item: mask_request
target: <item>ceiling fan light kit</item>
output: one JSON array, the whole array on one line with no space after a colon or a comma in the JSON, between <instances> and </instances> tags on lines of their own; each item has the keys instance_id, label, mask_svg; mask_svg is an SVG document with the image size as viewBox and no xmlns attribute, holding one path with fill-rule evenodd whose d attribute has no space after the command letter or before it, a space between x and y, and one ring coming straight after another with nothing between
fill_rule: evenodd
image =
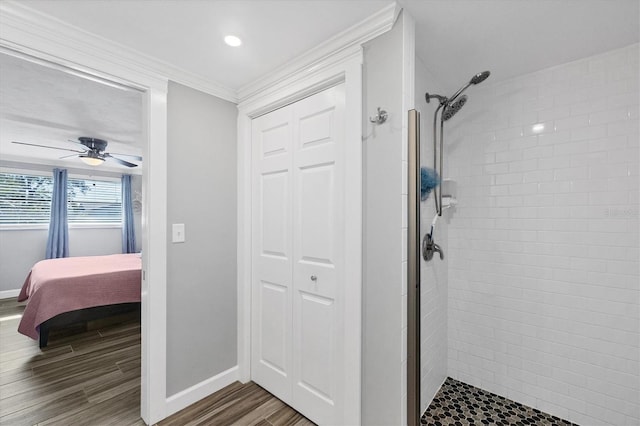
<instances>
[{"instance_id":1,"label":"ceiling fan light kit","mask_svg":"<svg viewBox=\"0 0 640 426\"><path fill-rule=\"evenodd\" d=\"M102 158L96 156L88 155L79 155L79 157L84 163L89 165L92 166L98 166L102 164L105 160Z\"/></svg>"}]
</instances>

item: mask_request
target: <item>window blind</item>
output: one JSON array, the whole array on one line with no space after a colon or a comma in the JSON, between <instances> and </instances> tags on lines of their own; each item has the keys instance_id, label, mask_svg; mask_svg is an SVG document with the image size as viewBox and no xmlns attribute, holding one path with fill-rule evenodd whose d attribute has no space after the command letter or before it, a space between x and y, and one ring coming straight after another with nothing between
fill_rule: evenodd
<instances>
[{"instance_id":1,"label":"window blind","mask_svg":"<svg viewBox=\"0 0 640 426\"><path fill-rule=\"evenodd\" d=\"M50 209L52 190L53 185L52 181L52 177L31 175L0 173L0 224L48 224L50 216Z\"/></svg>"},{"instance_id":2,"label":"window blind","mask_svg":"<svg viewBox=\"0 0 640 426\"><path fill-rule=\"evenodd\" d=\"M0 225L18 225L49 224L52 187L52 177L44 176L10 173L0 173ZM68 224L122 224L121 185L119 181L96 180L89 179L69 178L67 187L68 195Z\"/></svg>"},{"instance_id":3,"label":"window blind","mask_svg":"<svg viewBox=\"0 0 640 426\"><path fill-rule=\"evenodd\" d=\"M121 185L119 181L109 181L78 179L69 178L68 183L68 220L69 224L122 224Z\"/></svg>"}]
</instances>

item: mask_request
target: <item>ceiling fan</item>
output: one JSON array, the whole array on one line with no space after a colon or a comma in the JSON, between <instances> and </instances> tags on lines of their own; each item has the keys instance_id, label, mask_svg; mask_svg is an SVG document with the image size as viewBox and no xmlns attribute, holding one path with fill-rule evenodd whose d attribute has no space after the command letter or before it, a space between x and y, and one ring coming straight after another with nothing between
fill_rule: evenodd
<instances>
[{"instance_id":1,"label":"ceiling fan","mask_svg":"<svg viewBox=\"0 0 640 426\"><path fill-rule=\"evenodd\" d=\"M62 150L74 152L75 154L59 157L62 159L77 156L85 163L89 165L96 166L100 165L106 160L112 160L122 165L129 167L137 167L137 164L126 161L115 156L128 157L135 161L142 161L142 157L136 155L109 153L104 151L109 143L105 140L89 137L79 137L77 141L70 140L68 141L82 146L77 149L63 148L16 141L12 141L12 143L23 145L34 146L52 149Z\"/></svg>"}]
</instances>

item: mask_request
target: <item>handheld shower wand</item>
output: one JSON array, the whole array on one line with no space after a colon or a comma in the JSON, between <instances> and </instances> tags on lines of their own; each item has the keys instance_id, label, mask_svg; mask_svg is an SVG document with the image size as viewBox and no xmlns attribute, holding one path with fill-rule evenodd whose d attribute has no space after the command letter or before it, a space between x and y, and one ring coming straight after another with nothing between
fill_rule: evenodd
<instances>
[{"instance_id":1,"label":"handheld shower wand","mask_svg":"<svg viewBox=\"0 0 640 426\"><path fill-rule=\"evenodd\" d=\"M429 103L433 98L438 99L440 104L434 114L434 125L433 129L434 147L434 169L442 180L443 171L444 122L452 118L466 104L468 97L462 94L466 89L473 85L477 85L487 79L490 75L490 71L484 71L474 75L467 84L462 87L450 97L427 93L425 95L426 102ZM434 198L437 214L442 216L442 188L434 190ZM439 166L438 168L437 129L438 113L441 112L440 117Z\"/></svg>"}]
</instances>

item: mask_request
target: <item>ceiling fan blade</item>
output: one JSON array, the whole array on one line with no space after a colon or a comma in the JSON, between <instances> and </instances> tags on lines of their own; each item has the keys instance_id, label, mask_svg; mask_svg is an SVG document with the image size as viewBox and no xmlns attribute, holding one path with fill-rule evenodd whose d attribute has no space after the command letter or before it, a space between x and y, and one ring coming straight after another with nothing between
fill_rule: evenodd
<instances>
[{"instance_id":1,"label":"ceiling fan blade","mask_svg":"<svg viewBox=\"0 0 640 426\"><path fill-rule=\"evenodd\" d=\"M142 161L143 159L141 156L128 154L112 153L109 154L112 156L128 157L136 161Z\"/></svg>"},{"instance_id":2,"label":"ceiling fan blade","mask_svg":"<svg viewBox=\"0 0 640 426\"><path fill-rule=\"evenodd\" d=\"M68 155L60 157L58 158L60 159L64 159L72 157L78 157L78 154L70 154L72 155Z\"/></svg>"},{"instance_id":3,"label":"ceiling fan blade","mask_svg":"<svg viewBox=\"0 0 640 426\"><path fill-rule=\"evenodd\" d=\"M116 157L111 156L109 153L105 153L104 156L105 158L114 160L115 161L125 166L130 167L137 167L137 165L118 158Z\"/></svg>"},{"instance_id":4,"label":"ceiling fan blade","mask_svg":"<svg viewBox=\"0 0 640 426\"><path fill-rule=\"evenodd\" d=\"M28 143L15 141L12 141L12 143L17 144L31 146L41 147L50 149L63 150L79 153L85 153L85 151L81 151L73 149L62 148L49 146L37 144Z\"/></svg>"}]
</instances>

